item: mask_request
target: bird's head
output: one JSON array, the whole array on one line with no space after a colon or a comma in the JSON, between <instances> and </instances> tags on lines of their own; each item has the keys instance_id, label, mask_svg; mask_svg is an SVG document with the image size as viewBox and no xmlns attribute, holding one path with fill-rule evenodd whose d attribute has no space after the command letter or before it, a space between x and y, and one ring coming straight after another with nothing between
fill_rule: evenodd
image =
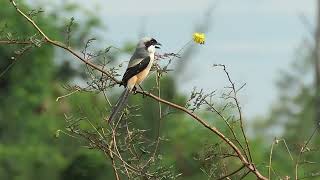
<instances>
[{"instance_id":1,"label":"bird's head","mask_svg":"<svg viewBox=\"0 0 320 180\"><path fill-rule=\"evenodd\" d=\"M161 44L156 40L153 38L147 37L145 37L141 39L138 44L138 48L142 48L146 50L150 54L154 54L156 50L156 49L160 49Z\"/></svg>"}]
</instances>

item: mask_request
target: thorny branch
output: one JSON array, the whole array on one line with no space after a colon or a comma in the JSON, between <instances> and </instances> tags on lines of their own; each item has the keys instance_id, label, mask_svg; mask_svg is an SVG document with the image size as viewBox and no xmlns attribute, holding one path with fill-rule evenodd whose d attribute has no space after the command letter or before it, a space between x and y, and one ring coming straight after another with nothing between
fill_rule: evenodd
<instances>
[{"instance_id":1,"label":"thorny branch","mask_svg":"<svg viewBox=\"0 0 320 180\"><path fill-rule=\"evenodd\" d=\"M241 161L242 165L240 170L246 166L248 173L252 173L259 179L268 179L263 176L253 164L248 141L244 131L242 114L238 100L236 95L237 91L224 65L222 65L227 76L229 80L232 85L232 89L234 96L234 100L236 104L238 109L239 117L241 124L241 128L246 144L246 148L247 152L245 151L242 153L238 146L235 144L218 129L214 126L210 126L206 121L188 109L172 102L170 102L148 92L142 91L138 91L136 92L142 95L153 99L158 102L166 105L181 111L187 114L207 129L215 134L223 141L236 153L236 157ZM72 132L77 134L82 137L87 139L94 148L97 148L106 153L112 161L115 174L118 180L119 178L117 171L117 167L115 167L115 163L114 158L115 156L122 163L126 170L125 174L129 175L129 171L134 171L139 173L137 174L145 174L142 169L140 170L132 166L124 160L121 156L121 154L117 148L116 140L115 139L118 135L114 130L110 132L112 137L111 141L107 142L104 141L104 134L99 134L99 136L93 134L88 132L84 134L74 129L71 129ZM88 60L87 58L83 57L68 45L66 45L58 41L53 40L47 35L42 30L32 18L31 18L22 11L19 8L14 0L9 0L19 14L23 16L38 32L44 39L44 43L50 44L63 49L70 53L78 59L95 70L99 71L115 84L120 84L120 81L114 77L114 76L111 72L104 69ZM24 44L29 42L25 42L11 41L13 42L2 41L3 43L8 44ZM103 128L101 129L96 128L96 132L103 131ZM154 175L146 173L147 176L151 177ZM229 176L233 176L232 172ZM179 55L173 54L175 56ZM130 137L130 132L128 134ZM116 127L119 125L118 123ZM160 96L160 90L159 93Z\"/></svg>"}]
</instances>

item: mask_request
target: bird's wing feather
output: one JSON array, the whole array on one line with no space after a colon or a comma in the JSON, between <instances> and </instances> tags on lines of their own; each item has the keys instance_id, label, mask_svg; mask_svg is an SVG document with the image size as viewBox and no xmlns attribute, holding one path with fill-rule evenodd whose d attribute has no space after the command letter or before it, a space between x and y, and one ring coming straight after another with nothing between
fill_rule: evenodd
<instances>
[{"instance_id":1,"label":"bird's wing feather","mask_svg":"<svg viewBox=\"0 0 320 180\"><path fill-rule=\"evenodd\" d=\"M127 68L127 69L122 79L122 83L125 85L126 85L128 80L132 77L136 75L142 71L149 65L150 61L150 57L148 57L150 56L146 57L139 62L139 63L134 66Z\"/></svg>"}]
</instances>

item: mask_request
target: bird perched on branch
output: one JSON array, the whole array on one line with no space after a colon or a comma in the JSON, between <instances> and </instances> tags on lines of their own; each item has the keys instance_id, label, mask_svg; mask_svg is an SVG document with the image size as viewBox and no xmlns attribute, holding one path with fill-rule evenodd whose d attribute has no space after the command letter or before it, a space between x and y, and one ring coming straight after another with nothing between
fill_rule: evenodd
<instances>
[{"instance_id":1,"label":"bird perched on branch","mask_svg":"<svg viewBox=\"0 0 320 180\"><path fill-rule=\"evenodd\" d=\"M123 85L125 88L124 92L122 93L112 111L108 121L111 122L116 118L118 113L121 112L127 103L128 96L130 92L134 91L137 87L148 75L153 63L155 56L155 52L158 47L162 45L154 39L149 37L143 37L137 45L134 53L130 59L125 73L124 74L120 85Z\"/></svg>"}]
</instances>

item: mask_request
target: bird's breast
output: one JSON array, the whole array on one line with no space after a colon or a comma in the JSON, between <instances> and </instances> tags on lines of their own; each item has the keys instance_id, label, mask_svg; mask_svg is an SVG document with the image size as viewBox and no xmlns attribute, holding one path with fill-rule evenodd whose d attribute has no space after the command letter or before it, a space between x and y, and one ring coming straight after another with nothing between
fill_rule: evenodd
<instances>
[{"instance_id":1,"label":"bird's breast","mask_svg":"<svg viewBox=\"0 0 320 180\"><path fill-rule=\"evenodd\" d=\"M137 77L137 84L140 84L148 75L152 66L153 62L153 58L151 56L151 59L147 67L142 71L136 75Z\"/></svg>"}]
</instances>

